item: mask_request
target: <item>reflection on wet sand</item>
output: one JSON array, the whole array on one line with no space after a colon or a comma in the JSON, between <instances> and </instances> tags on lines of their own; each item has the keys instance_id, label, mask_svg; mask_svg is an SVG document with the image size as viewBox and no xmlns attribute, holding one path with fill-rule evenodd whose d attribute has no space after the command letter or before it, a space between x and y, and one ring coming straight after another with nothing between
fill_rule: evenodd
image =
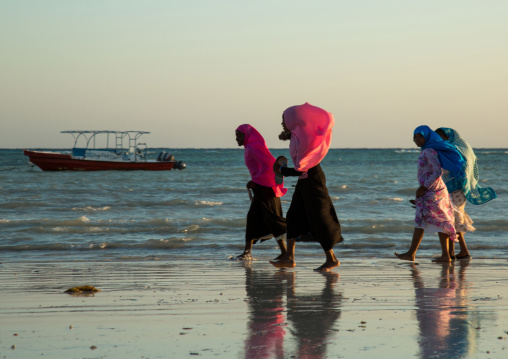
<instances>
[{"instance_id":1,"label":"reflection on wet sand","mask_svg":"<svg viewBox=\"0 0 508 359\"><path fill-rule=\"evenodd\" d=\"M411 272L415 289L416 314L420 332L419 344L420 348L420 357L425 358L453 358L466 357L473 351L478 338L476 328L478 324L477 317L470 312L469 307L468 290L469 286L465 274L469 262L460 262L457 266L449 263L443 263L441 273L437 283L431 287L425 286L423 278L418 268L414 265Z\"/></svg>"},{"instance_id":2,"label":"reflection on wet sand","mask_svg":"<svg viewBox=\"0 0 508 359\"><path fill-rule=\"evenodd\" d=\"M333 328L341 313L341 307L342 294L333 287L339 284L339 273L323 273L324 279L324 287L321 291L314 294L299 294L295 287L295 272L283 270L274 272L256 271L246 267L246 290L248 298L249 310L248 336L245 341L245 358L284 358L289 356L296 358L326 358L328 336L334 332Z\"/></svg>"},{"instance_id":3,"label":"reflection on wet sand","mask_svg":"<svg viewBox=\"0 0 508 359\"><path fill-rule=\"evenodd\" d=\"M246 268L246 290L248 298L249 312L248 335L245 341L245 358L284 358L283 343L285 333L284 302L284 288L283 283L285 279L282 271L273 273L267 272L255 271L250 268Z\"/></svg>"},{"instance_id":4,"label":"reflection on wet sand","mask_svg":"<svg viewBox=\"0 0 508 359\"><path fill-rule=\"evenodd\" d=\"M341 314L341 309L342 293L334 293L334 285L339 283L339 273L329 272L321 274L325 276L325 282L324 287L321 293L314 295L299 295L292 292L288 292L288 310L287 317L289 321L294 329L294 333L298 341L297 358L322 358L326 357L327 351L327 341L332 331L334 324L339 318Z\"/></svg>"}]
</instances>

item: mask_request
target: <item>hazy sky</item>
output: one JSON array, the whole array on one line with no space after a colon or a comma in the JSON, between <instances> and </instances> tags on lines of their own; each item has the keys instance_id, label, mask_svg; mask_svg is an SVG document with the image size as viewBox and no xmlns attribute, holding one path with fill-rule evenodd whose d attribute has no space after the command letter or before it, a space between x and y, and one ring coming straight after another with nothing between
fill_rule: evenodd
<instances>
[{"instance_id":1,"label":"hazy sky","mask_svg":"<svg viewBox=\"0 0 508 359\"><path fill-rule=\"evenodd\" d=\"M333 113L336 121L332 147L413 147L412 134L415 127L422 124L453 127L475 147L508 147L508 0L329 0L238 1L166 0L155 1L109 0L96 1L0 0L0 148L71 147L72 137L61 130L144 130L152 133L144 138L150 147L236 147L234 131L239 124L250 123L262 133L270 147L288 147L278 140L282 111L289 106L309 102Z\"/></svg>"}]
</instances>

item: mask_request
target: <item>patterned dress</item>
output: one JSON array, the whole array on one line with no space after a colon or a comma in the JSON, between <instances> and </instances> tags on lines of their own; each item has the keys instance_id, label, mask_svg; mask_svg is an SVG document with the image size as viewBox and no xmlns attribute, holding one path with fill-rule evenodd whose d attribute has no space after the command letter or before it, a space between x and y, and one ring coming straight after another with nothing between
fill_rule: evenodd
<instances>
[{"instance_id":1,"label":"patterned dress","mask_svg":"<svg viewBox=\"0 0 508 359\"><path fill-rule=\"evenodd\" d=\"M465 207L467 199L462 189L456 189L458 190L449 191L454 209L455 221L455 228L457 233L473 232L477 229L473 225L473 221L465 211ZM447 170L443 169L443 181L447 178L452 178Z\"/></svg>"},{"instance_id":2,"label":"patterned dress","mask_svg":"<svg viewBox=\"0 0 508 359\"><path fill-rule=\"evenodd\" d=\"M465 211L466 199L463 190L457 190L450 193L450 194L454 208L455 220L455 228L457 233L473 232L477 229L472 225L473 221Z\"/></svg>"},{"instance_id":3,"label":"patterned dress","mask_svg":"<svg viewBox=\"0 0 508 359\"><path fill-rule=\"evenodd\" d=\"M416 199L416 210L415 223L416 227L434 231L442 232L450 235L451 239L457 241L454 223L454 212L447 189L441 177L442 171L437 152L430 148L422 150L418 160L418 180L420 185L428 188L424 196Z\"/></svg>"}]
</instances>

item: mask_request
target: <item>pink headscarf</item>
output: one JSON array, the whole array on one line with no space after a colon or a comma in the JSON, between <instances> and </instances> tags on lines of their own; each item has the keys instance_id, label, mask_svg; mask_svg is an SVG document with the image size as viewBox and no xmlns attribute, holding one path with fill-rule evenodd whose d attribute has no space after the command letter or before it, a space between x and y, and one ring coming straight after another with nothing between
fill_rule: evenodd
<instances>
[{"instance_id":1,"label":"pink headscarf","mask_svg":"<svg viewBox=\"0 0 508 359\"><path fill-rule=\"evenodd\" d=\"M331 144L332 128L335 124L334 119L332 114L318 107L305 103L305 104L290 107L284 111L283 116L286 126L291 132L289 151L294 164L294 168L298 171L305 172L320 163L327 153ZM308 173L304 173L300 178L306 178Z\"/></svg>"},{"instance_id":2,"label":"pink headscarf","mask_svg":"<svg viewBox=\"0 0 508 359\"><path fill-rule=\"evenodd\" d=\"M251 175L252 181L257 184L267 187L272 187L276 197L282 197L288 190L281 184L279 185L275 183L275 176L273 172L273 166L275 159L270 152L263 137L255 128L248 124L244 124L239 126L236 130L245 134L244 144L245 150L245 163Z\"/></svg>"}]
</instances>

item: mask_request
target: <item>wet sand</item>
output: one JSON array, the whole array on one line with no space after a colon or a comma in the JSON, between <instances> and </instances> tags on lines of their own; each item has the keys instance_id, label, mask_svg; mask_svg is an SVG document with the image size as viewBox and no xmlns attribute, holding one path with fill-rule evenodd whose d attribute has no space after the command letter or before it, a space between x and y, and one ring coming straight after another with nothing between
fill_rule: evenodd
<instances>
[{"instance_id":1,"label":"wet sand","mask_svg":"<svg viewBox=\"0 0 508 359\"><path fill-rule=\"evenodd\" d=\"M447 265L431 263L430 258L420 259L414 264L395 259L341 259L342 265L331 273L323 274L313 272L320 259L298 262L295 269L274 269L265 258L250 262L217 261L141 262L0 263L0 358L181 358L193 356L213 358L503 358L508 356L508 261L478 259ZM70 295L63 292L69 287L91 284L102 291L93 295Z\"/></svg>"}]
</instances>

